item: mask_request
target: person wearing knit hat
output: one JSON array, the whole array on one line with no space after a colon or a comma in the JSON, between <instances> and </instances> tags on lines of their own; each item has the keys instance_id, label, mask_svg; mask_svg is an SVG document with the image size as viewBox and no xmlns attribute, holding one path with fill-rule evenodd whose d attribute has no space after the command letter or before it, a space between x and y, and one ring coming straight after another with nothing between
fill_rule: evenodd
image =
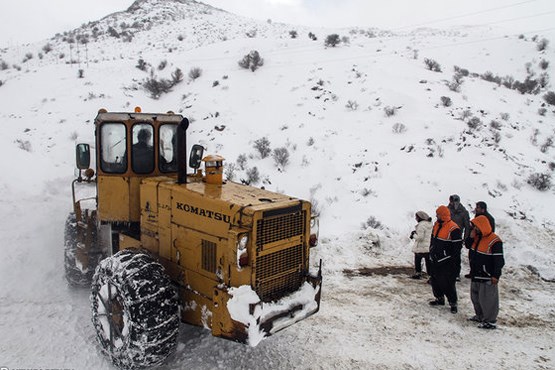
<instances>
[{"instance_id":1,"label":"person wearing knit hat","mask_svg":"<svg viewBox=\"0 0 555 370\"><path fill-rule=\"evenodd\" d=\"M426 273L430 274L429 250L432 228L432 219L425 211L419 211L414 215L417 222L414 230L410 234L409 238L415 241L412 248L414 254L415 274L411 276L414 279L420 279L422 276L422 259L424 259L426 268Z\"/></svg>"},{"instance_id":2,"label":"person wearing knit hat","mask_svg":"<svg viewBox=\"0 0 555 370\"><path fill-rule=\"evenodd\" d=\"M437 220L433 226L430 250L431 274L431 279L432 289L435 300L428 302L433 306L444 306L446 296L451 307L451 313L457 313L457 302L456 279L457 275L456 262L454 254L462 248L462 235L460 227L452 220L448 207L442 205L436 209Z\"/></svg>"}]
</instances>

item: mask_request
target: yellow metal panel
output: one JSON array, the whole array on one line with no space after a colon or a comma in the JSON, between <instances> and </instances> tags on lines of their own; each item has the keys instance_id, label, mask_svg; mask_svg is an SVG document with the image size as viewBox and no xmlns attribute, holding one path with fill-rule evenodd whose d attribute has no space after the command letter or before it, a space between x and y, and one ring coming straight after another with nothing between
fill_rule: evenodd
<instances>
[{"instance_id":1,"label":"yellow metal panel","mask_svg":"<svg viewBox=\"0 0 555 370\"><path fill-rule=\"evenodd\" d=\"M171 224L172 220L171 209L171 192L170 188L160 187L158 189L158 214L159 226L158 231L160 246L160 255L169 260L174 260L171 255L175 256L175 253L172 253L173 247L172 229Z\"/></svg>"},{"instance_id":2,"label":"yellow metal panel","mask_svg":"<svg viewBox=\"0 0 555 370\"><path fill-rule=\"evenodd\" d=\"M121 250L129 248L140 248L142 243L138 240L134 238L124 234L119 234L119 249Z\"/></svg>"},{"instance_id":3,"label":"yellow metal panel","mask_svg":"<svg viewBox=\"0 0 555 370\"><path fill-rule=\"evenodd\" d=\"M129 188L128 179L123 177L107 176L98 176L98 209L99 219L103 221L129 221Z\"/></svg>"},{"instance_id":4,"label":"yellow metal panel","mask_svg":"<svg viewBox=\"0 0 555 370\"><path fill-rule=\"evenodd\" d=\"M140 200L140 185L142 178L138 177L129 177L129 197L130 201L129 206L129 221L134 222L139 222L141 213Z\"/></svg>"}]
</instances>

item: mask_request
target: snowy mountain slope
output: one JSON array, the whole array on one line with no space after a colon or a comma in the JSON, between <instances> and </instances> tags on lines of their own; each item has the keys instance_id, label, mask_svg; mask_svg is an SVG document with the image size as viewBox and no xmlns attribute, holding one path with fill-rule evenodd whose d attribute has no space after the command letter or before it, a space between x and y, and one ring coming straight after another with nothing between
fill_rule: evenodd
<instances>
[{"instance_id":1,"label":"snowy mountain slope","mask_svg":"<svg viewBox=\"0 0 555 370\"><path fill-rule=\"evenodd\" d=\"M494 368L552 367L553 284L542 281L555 279L553 188L542 192L526 183L531 173L553 174L554 147L541 148L555 133L554 106L545 106L542 96L554 87L550 84L538 94L524 94L478 77L487 72L524 81L528 62L535 75L554 75L555 49L537 50L538 41L554 35L503 35L488 27L447 30L422 29L400 34L375 30L324 30L246 20L193 1L149 1L138 1L129 9L41 43L0 51L0 58L9 68L0 70L0 116L3 122L0 194L4 259L0 259L1 328L9 334L0 340L0 346L11 367L44 367L107 368L111 367L97 352L90 322L86 292L72 292L63 285L62 225L71 206L70 184L74 170L74 143L84 141L94 143L92 121L99 107L125 112L140 104L144 111L178 111L191 119L190 143L201 142L209 153L220 153L235 167L234 180L247 179L247 170L257 167L262 177L256 185L312 200L321 213L321 244L315 251L316 259L323 258L325 278L321 313L252 348L209 337L203 330L187 328L169 368L215 368L229 365L221 358L228 356L235 367L260 368L260 362L291 367L386 368L443 368L442 354L432 351L437 347L456 354L450 367L475 368L482 362L471 355L482 350L492 339L466 323L463 316L472 312L468 296L468 282L460 282L461 316L454 317L428 309L429 285L408 281L400 274L382 277L345 276L344 270L381 266L411 266L412 254L406 244L416 210L423 209L430 214L453 193L459 193L469 211L477 200L485 200L496 218L506 249L506 279L502 279L501 327L495 338L500 347L511 348L493 357ZM142 86L148 77L170 78L177 67L183 71L186 79L155 101ZM265 136L274 148L286 147L291 156L288 166L277 166L271 156L262 160L252 144ZM252 50L258 50L265 64L254 72L240 68L236 62ZM445 84L453 79L454 65L469 71L456 93ZM335 32L350 39L334 48L323 46L326 36ZM425 57L441 63L442 73L426 69ZM201 77L190 81L186 75L194 66L202 69ZM247 167L241 171L235 160L244 153ZM473 115L481 120L473 130L467 125ZM139 58L149 64L145 72L137 68ZM89 34L87 44L70 41ZM444 107L440 97L450 97L452 106ZM288 31L298 30L298 38L292 39ZM120 25L142 23L140 29ZM131 28L135 36L121 36ZM110 36L109 26L121 37ZM308 32L313 32L319 40L309 39ZM545 70L539 65L542 60L549 62ZM52 49L47 54L43 48L48 43Z\"/></svg>"}]
</instances>

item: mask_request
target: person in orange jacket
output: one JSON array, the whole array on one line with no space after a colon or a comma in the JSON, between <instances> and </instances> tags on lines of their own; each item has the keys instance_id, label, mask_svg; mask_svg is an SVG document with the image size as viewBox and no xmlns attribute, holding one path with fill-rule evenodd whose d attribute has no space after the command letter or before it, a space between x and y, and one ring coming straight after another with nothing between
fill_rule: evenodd
<instances>
[{"instance_id":1,"label":"person in orange jacket","mask_svg":"<svg viewBox=\"0 0 555 370\"><path fill-rule=\"evenodd\" d=\"M462 236L460 227L451 219L450 211L448 207L442 205L436 209L437 220L433 226L430 250L431 274L431 281L432 289L435 300L429 302L431 306L445 305L445 298L446 296L451 308L451 313L457 313L457 295L456 286L457 268L455 255L462 247Z\"/></svg>"},{"instance_id":2,"label":"person in orange jacket","mask_svg":"<svg viewBox=\"0 0 555 370\"><path fill-rule=\"evenodd\" d=\"M497 317L499 310L499 301L498 284L504 264L503 247L502 241L493 231L487 216L483 215L479 215L471 221L471 232L469 238L464 242L470 248L471 286L471 299L474 306L475 315L468 320L480 322L478 327L484 329L495 329Z\"/></svg>"}]
</instances>

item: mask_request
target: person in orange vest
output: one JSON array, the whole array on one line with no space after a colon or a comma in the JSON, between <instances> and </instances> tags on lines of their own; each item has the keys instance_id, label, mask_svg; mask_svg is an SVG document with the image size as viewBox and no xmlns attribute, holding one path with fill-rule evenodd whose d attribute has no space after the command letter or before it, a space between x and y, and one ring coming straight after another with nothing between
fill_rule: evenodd
<instances>
[{"instance_id":1,"label":"person in orange vest","mask_svg":"<svg viewBox=\"0 0 555 370\"><path fill-rule=\"evenodd\" d=\"M428 302L433 306L445 305L445 297L447 297L449 303L453 314L457 313L457 298L456 284L457 270L455 254L462 248L462 237L460 227L452 220L449 208L443 205L436 209L437 220L433 226L430 250L431 274L431 281L432 289L435 300Z\"/></svg>"},{"instance_id":2,"label":"person in orange vest","mask_svg":"<svg viewBox=\"0 0 555 370\"><path fill-rule=\"evenodd\" d=\"M499 301L498 284L504 264L503 245L502 240L493 232L488 218L484 215L479 215L471 221L471 231L470 236L466 242L466 246L470 246L471 288L471 298L476 315L468 319L480 323L478 327L484 329L495 329L499 308Z\"/></svg>"}]
</instances>

